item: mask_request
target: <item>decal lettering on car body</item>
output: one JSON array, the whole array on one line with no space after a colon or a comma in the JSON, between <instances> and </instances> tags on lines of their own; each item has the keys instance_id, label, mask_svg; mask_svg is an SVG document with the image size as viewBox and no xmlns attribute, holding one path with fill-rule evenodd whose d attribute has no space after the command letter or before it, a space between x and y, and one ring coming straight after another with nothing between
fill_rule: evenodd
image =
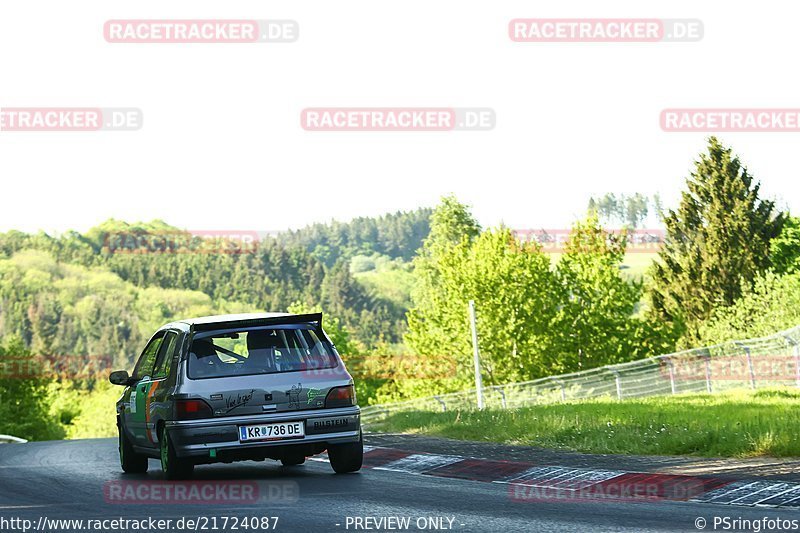
<instances>
[{"instance_id":1,"label":"decal lettering on car body","mask_svg":"<svg viewBox=\"0 0 800 533\"><path fill-rule=\"evenodd\" d=\"M228 413L237 408L247 405L252 399L256 389L251 389L249 393L245 394L238 393L236 397L230 396L225 400L227 411Z\"/></svg>"},{"instance_id":2,"label":"decal lettering on car body","mask_svg":"<svg viewBox=\"0 0 800 533\"><path fill-rule=\"evenodd\" d=\"M316 388L309 388L308 391L308 397L307 404L311 406L313 401L321 396L321 390ZM319 403L321 402L316 402Z\"/></svg>"}]
</instances>

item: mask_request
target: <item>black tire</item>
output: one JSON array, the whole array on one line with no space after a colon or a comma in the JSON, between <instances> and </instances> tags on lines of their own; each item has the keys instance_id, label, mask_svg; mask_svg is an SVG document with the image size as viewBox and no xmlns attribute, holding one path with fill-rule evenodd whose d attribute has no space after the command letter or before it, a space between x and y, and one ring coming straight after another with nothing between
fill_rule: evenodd
<instances>
[{"instance_id":1,"label":"black tire","mask_svg":"<svg viewBox=\"0 0 800 533\"><path fill-rule=\"evenodd\" d=\"M118 424L118 448L121 468L126 473L135 474L139 474L147 472L148 466L148 458L134 451L133 447L128 438L121 424Z\"/></svg>"},{"instance_id":2,"label":"black tire","mask_svg":"<svg viewBox=\"0 0 800 533\"><path fill-rule=\"evenodd\" d=\"M175 453L174 448L169 438L169 432L162 428L159 434L159 443L161 466L166 480L176 480L187 479L192 476L194 468L194 464L187 460L179 458Z\"/></svg>"},{"instance_id":3,"label":"black tire","mask_svg":"<svg viewBox=\"0 0 800 533\"><path fill-rule=\"evenodd\" d=\"M288 455L280 460L283 466L298 466L304 464L306 460L306 457L301 455Z\"/></svg>"},{"instance_id":4,"label":"black tire","mask_svg":"<svg viewBox=\"0 0 800 533\"><path fill-rule=\"evenodd\" d=\"M331 466L337 474L350 473L355 472L361 469L363 462L363 439L361 436L357 442L330 445L328 449L328 455Z\"/></svg>"}]
</instances>

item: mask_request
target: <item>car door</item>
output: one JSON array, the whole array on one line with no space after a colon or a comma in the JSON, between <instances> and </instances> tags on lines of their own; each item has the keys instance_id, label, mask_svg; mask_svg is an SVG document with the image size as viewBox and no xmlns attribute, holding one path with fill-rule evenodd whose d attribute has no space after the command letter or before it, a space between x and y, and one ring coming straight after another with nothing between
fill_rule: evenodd
<instances>
[{"instance_id":1,"label":"car door","mask_svg":"<svg viewBox=\"0 0 800 533\"><path fill-rule=\"evenodd\" d=\"M168 419L171 414L171 404L168 400L176 381L175 370L182 340L182 335L179 331L169 330L165 334L164 339L159 349L152 377L146 389L146 394L144 402L145 422L145 432L148 445L158 447L157 425L159 421Z\"/></svg>"},{"instance_id":2,"label":"car door","mask_svg":"<svg viewBox=\"0 0 800 533\"><path fill-rule=\"evenodd\" d=\"M139 446L147 446L149 442L147 435L146 421L147 415L145 408L147 392L148 392L158 354L164 339L165 332L160 331L151 338L141 355L134 369L132 376L133 382L131 389L128 408L126 412L125 424L133 439L133 443Z\"/></svg>"}]
</instances>

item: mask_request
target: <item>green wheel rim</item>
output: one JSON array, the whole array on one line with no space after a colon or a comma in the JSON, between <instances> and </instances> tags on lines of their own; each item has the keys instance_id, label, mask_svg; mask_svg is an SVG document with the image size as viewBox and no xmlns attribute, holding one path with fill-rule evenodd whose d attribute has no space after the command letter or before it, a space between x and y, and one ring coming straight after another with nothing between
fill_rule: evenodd
<instances>
[{"instance_id":1,"label":"green wheel rim","mask_svg":"<svg viewBox=\"0 0 800 533\"><path fill-rule=\"evenodd\" d=\"M162 433L162 437L160 454L162 467L162 470L166 471L168 467L168 445L167 432L165 429Z\"/></svg>"}]
</instances>

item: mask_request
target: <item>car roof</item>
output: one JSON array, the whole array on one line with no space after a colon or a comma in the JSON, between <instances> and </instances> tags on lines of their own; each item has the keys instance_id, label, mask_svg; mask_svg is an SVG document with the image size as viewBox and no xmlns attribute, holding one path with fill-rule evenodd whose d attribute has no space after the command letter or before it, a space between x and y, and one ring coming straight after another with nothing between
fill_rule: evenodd
<instances>
[{"instance_id":1,"label":"car roof","mask_svg":"<svg viewBox=\"0 0 800 533\"><path fill-rule=\"evenodd\" d=\"M248 313L234 314L216 315L184 319L176 321L190 325L219 323L222 322L234 322L242 320L253 320L280 317L293 316L289 313L269 312L265 312L261 313Z\"/></svg>"},{"instance_id":2,"label":"car roof","mask_svg":"<svg viewBox=\"0 0 800 533\"><path fill-rule=\"evenodd\" d=\"M183 319L165 325L158 329L178 329L182 330L195 329L215 329L213 325L241 325L248 324L257 325L259 321L280 318L288 318L290 323L292 317L297 317L297 322L321 321L321 314L296 314L276 312L262 312L260 313L248 313L217 315Z\"/></svg>"}]
</instances>

